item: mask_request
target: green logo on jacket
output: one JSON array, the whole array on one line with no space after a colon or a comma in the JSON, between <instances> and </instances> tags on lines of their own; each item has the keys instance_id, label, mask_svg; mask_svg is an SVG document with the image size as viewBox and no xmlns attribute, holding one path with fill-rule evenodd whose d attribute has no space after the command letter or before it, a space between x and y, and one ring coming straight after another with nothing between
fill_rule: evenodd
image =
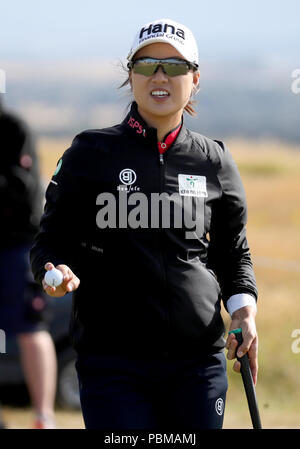
<instances>
[{"instance_id":1,"label":"green logo on jacket","mask_svg":"<svg viewBox=\"0 0 300 449\"><path fill-rule=\"evenodd\" d=\"M53 176L54 176L58 173L61 168L62 164L62 158L61 158L58 163Z\"/></svg>"}]
</instances>

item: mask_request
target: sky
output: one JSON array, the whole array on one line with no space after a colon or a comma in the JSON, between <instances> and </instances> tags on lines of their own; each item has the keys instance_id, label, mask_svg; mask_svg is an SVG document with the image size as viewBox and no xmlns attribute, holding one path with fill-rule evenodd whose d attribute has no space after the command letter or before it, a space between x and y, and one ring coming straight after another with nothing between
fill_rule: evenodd
<instances>
[{"instance_id":1,"label":"sky","mask_svg":"<svg viewBox=\"0 0 300 449\"><path fill-rule=\"evenodd\" d=\"M209 0L204 1L162 0L139 1L107 0L39 0L0 0L0 60L52 60L117 59L125 60L136 32L143 24L158 18L170 18L186 25L192 30L198 43L200 58L239 57L266 56L272 58L296 57L300 60L300 0Z\"/></svg>"}]
</instances>

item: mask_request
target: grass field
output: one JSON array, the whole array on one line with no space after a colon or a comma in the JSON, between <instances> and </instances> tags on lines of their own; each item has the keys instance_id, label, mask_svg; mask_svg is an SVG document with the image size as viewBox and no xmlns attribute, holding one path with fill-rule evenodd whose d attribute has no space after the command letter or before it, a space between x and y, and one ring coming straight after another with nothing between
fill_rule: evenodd
<instances>
[{"instance_id":1,"label":"grass field","mask_svg":"<svg viewBox=\"0 0 300 449\"><path fill-rule=\"evenodd\" d=\"M257 388L257 394L260 407L262 422L265 427L300 428L300 354L295 354L291 347L294 340L291 336L293 330L300 328L300 303L299 298L300 274L300 147L293 147L273 142L245 142L237 140L227 143L239 167L246 190L248 203L248 238L253 259L259 292L257 323L259 339L259 374ZM228 399L228 408L230 408L225 425L231 427L232 423L231 414L239 416L246 407L239 403L240 393L240 379L229 368L230 384Z\"/></svg>"},{"instance_id":2,"label":"grass field","mask_svg":"<svg viewBox=\"0 0 300 449\"><path fill-rule=\"evenodd\" d=\"M259 339L259 369L257 393L263 427L268 428L300 428L300 354L292 352L292 331L300 328L300 163L300 147L285 145L279 142L249 141L236 139L226 142L239 167L246 191L249 211L248 218L248 238L251 249L259 291L257 323ZM240 376L232 371L233 362L228 360L229 387L225 415L224 428L250 428L251 424ZM38 147L41 160L41 170L46 183L48 182L63 151L70 145L70 141L54 140L41 140ZM9 407L3 411L12 427L25 427L30 425L30 409L18 410ZM57 410L58 426L64 428L83 428L81 413ZM225 323L229 326L228 315L223 311Z\"/></svg>"}]
</instances>

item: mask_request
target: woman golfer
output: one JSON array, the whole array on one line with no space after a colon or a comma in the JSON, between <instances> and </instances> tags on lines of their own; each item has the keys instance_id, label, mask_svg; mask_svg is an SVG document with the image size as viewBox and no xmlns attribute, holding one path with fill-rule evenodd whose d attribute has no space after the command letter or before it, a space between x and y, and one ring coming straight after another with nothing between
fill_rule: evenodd
<instances>
[{"instance_id":1,"label":"woman golfer","mask_svg":"<svg viewBox=\"0 0 300 449\"><path fill-rule=\"evenodd\" d=\"M109 128L84 131L77 136L59 161L46 193L46 204L38 234L31 252L32 269L36 279L50 296L62 296L68 292L74 292L70 330L72 341L78 355L76 365L79 381L81 405L86 428L115 429L194 429L222 427L227 386L224 327L220 311L222 301L232 320L230 328L242 327L244 342L240 350L249 354L254 383L257 375L257 338L255 322L257 291L246 235L246 209L245 194L237 168L225 144L187 129L184 123L184 112L194 114L192 97L197 89L199 78L197 45L191 31L184 26L169 19L160 19L140 27L128 56L128 80L134 99L129 113L121 123ZM64 274L63 283L57 287L46 286L44 273L54 267ZM237 342L232 333L226 343L229 359L234 359ZM236 361L233 369L239 372L240 364Z\"/></svg>"}]
</instances>

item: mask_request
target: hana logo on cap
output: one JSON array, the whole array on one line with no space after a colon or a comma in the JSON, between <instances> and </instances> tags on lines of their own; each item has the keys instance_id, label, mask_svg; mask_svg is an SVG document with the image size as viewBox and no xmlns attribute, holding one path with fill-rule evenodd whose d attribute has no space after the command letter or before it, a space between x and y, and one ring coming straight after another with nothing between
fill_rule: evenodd
<instances>
[{"instance_id":1,"label":"hana logo on cap","mask_svg":"<svg viewBox=\"0 0 300 449\"><path fill-rule=\"evenodd\" d=\"M131 61L135 53L140 49L149 44L159 42L167 43L171 45L188 61L198 65L198 50L196 41L191 31L186 27L170 19L160 19L146 24L140 29L136 35L131 49L128 55L127 59Z\"/></svg>"}]
</instances>

